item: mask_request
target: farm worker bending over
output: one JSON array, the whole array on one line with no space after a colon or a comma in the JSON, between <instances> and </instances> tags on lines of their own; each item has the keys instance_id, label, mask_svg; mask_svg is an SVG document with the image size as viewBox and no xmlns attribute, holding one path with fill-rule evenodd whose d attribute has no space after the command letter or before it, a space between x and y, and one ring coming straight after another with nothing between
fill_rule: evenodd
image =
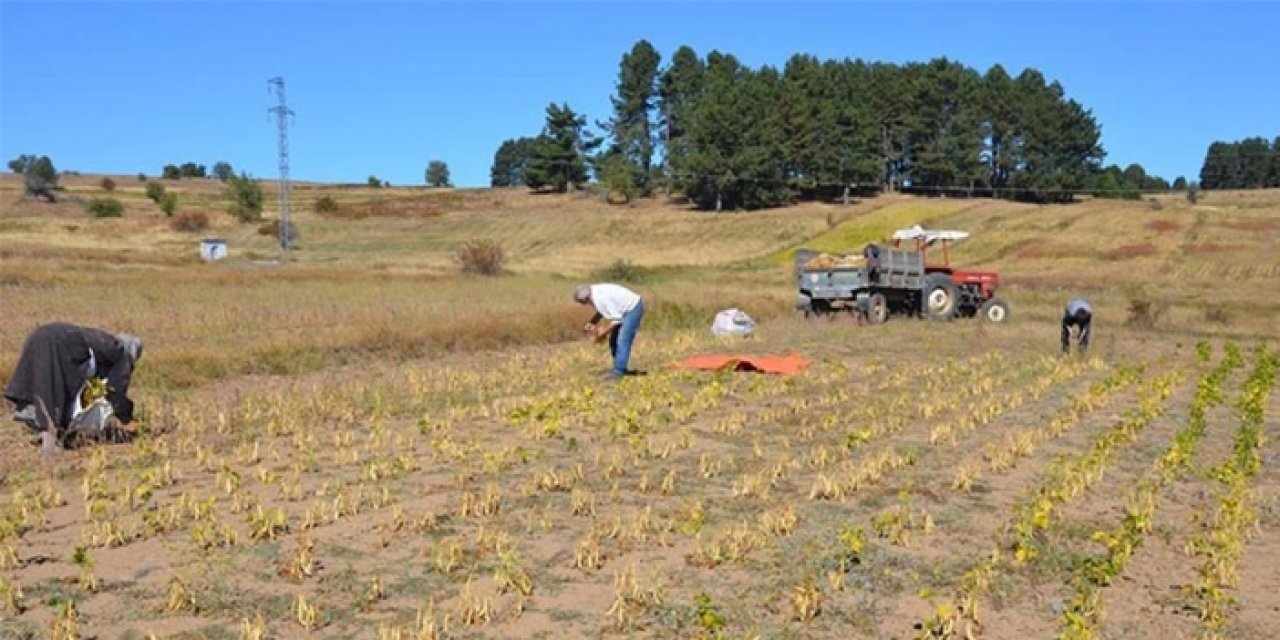
<instances>
[{"instance_id":1,"label":"farm worker bending over","mask_svg":"<svg viewBox=\"0 0 1280 640\"><path fill-rule=\"evenodd\" d=\"M122 333L116 335L97 329L62 323L51 323L37 327L26 339L18 364L4 392L5 397L15 404L13 419L26 425L35 432L44 432L56 436L59 430L67 427L72 418L78 394L89 378L105 378L108 388L107 399L117 417L124 425L132 421L134 404L127 396L131 375L142 352L142 341L133 335Z\"/></svg>"},{"instance_id":2,"label":"farm worker bending over","mask_svg":"<svg viewBox=\"0 0 1280 640\"><path fill-rule=\"evenodd\" d=\"M632 345L645 311L643 301L638 294L620 285L608 283L589 284L575 287L573 299L580 304L594 306L596 312L584 328L585 332L592 333L597 343L608 338L613 360L613 368L609 375L610 379L617 379L628 374L628 367Z\"/></svg>"},{"instance_id":3,"label":"farm worker bending over","mask_svg":"<svg viewBox=\"0 0 1280 640\"><path fill-rule=\"evenodd\" d=\"M1075 299L1068 303L1064 311L1064 315L1062 319L1061 338L1062 354L1068 353L1072 326L1077 328L1079 354L1084 354L1088 347L1091 335L1091 329L1092 309L1088 302L1082 299Z\"/></svg>"}]
</instances>

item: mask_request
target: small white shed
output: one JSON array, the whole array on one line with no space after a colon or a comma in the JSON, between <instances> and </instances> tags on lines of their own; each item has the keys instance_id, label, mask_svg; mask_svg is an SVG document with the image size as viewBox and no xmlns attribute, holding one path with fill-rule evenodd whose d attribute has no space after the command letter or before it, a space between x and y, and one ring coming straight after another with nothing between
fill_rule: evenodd
<instances>
[{"instance_id":1,"label":"small white shed","mask_svg":"<svg viewBox=\"0 0 1280 640\"><path fill-rule=\"evenodd\" d=\"M227 257L227 243L225 239L215 238L208 238L200 240L200 251L202 259L206 261L213 261L220 260Z\"/></svg>"}]
</instances>

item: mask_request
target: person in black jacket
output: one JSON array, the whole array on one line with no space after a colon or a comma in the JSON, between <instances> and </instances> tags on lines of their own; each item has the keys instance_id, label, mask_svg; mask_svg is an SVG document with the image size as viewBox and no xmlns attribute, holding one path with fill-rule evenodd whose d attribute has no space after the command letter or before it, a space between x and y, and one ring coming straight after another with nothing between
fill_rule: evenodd
<instances>
[{"instance_id":1,"label":"person in black jacket","mask_svg":"<svg viewBox=\"0 0 1280 640\"><path fill-rule=\"evenodd\" d=\"M1085 354L1089 345L1091 333L1092 308L1087 301L1080 299L1070 301L1064 310L1064 315L1062 319L1061 336L1061 347L1063 355L1069 352L1071 328L1075 326L1078 330L1078 349L1080 354Z\"/></svg>"},{"instance_id":2,"label":"person in black jacket","mask_svg":"<svg viewBox=\"0 0 1280 640\"><path fill-rule=\"evenodd\" d=\"M33 431L57 434L67 427L72 418L77 397L88 378L105 378L108 388L107 398L116 417L125 425L134 418L134 404L127 395L131 377L142 351L142 340L130 334L112 334L102 330L63 323L52 323L38 326L26 339L18 364L3 394L14 404L13 420L27 424Z\"/></svg>"}]
</instances>

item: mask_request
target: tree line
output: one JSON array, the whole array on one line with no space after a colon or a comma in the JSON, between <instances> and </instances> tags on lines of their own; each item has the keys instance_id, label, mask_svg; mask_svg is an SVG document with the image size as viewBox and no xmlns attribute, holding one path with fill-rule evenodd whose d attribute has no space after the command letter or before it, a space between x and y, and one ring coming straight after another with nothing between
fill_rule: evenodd
<instances>
[{"instance_id":1,"label":"tree line","mask_svg":"<svg viewBox=\"0 0 1280 640\"><path fill-rule=\"evenodd\" d=\"M1280 136L1269 142L1263 137L1253 137L1235 142L1216 141L1209 146L1200 173L1200 186L1205 189L1244 189L1280 187Z\"/></svg>"},{"instance_id":2,"label":"tree line","mask_svg":"<svg viewBox=\"0 0 1280 640\"><path fill-rule=\"evenodd\" d=\"M947 58L901 65L860 60L821 60L811 55L795 54L781 67L750 68L731 54L713 51L702 57L687 45L679 48L666 66L652 44L642 40L622 56L609 120L596 123L602 135L591 133L586 117L565 104L549 104L544 127L538 135L505 140L495 154L490 176L492 186L526 185L536 190L563 191L584 184L591 174L612 192L627 198L649 195L659 188L688 197L697 206L708 209L771 207L802 199L847 197L862 191L894 190L961 195L984 195L1042 201L1069 201L1077 192L1122 197L1130 191L1171 189L1170 183L1137 168L1104 167L1099 123L1084 105L1068 97L1063 86L1030 67L1013 77L999 64L983 73Z\"/></svg>"}]
</instances>

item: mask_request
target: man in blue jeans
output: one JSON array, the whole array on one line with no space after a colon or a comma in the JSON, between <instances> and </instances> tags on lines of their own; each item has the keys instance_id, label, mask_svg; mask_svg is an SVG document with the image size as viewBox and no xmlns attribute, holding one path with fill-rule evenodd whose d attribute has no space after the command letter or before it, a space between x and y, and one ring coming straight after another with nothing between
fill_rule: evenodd
<instances>
[{"instance_id":1,"label":"man in blue jeans","mask_svg":"<svg viewBox=\"0 0 1280 640\"><path fill-rule=\"evenodd\" d=\"M645 311L643 301L638 294L620 285L608 283L600 283L589 285L580 285L574 289L573 297L576 303L594 306L596 312L584 328L585 332L592 333L597 343L608 338L613 360L613 368L607 376L611 379L619 379L630 373L636 373L628 368L632 345Z\"/></svg>"}]
</instances>

